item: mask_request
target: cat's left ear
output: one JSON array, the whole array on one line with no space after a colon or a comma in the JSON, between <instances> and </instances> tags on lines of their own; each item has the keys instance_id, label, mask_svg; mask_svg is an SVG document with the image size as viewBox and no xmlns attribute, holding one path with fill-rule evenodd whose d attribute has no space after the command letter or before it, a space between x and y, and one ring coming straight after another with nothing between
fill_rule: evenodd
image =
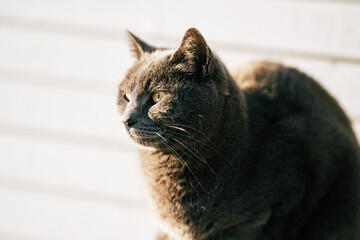
<instances>
[{"instance_id":1,"label":"cat's left ear","mask_svg":"<svg viewBox=\"0 0 360 240\"><path fill-rule=\"evenodd\" d=\"M210 64L211 60L211 52L204 38L199 31L195 28L189 28L186 32L183 38L182 42L180 46L172 56L172 61L180 64L181 68L187 71L192 71L201 70L205 75L209 73Z\"/></svg>"},{"instance_id":2,"label":"cat's left ear","mask_svg":"<svg viewBox=\"0 0 360 240\"><path fill-rule=\"evenodd\" d=\"M128 37L129 40L132 48L132 52L133 52L139 61L144 54L146 52L150 53L156 50L156 47L154 47L146 43L132 33L130 31L126 30Z\"/></svg>"}]
</instances>

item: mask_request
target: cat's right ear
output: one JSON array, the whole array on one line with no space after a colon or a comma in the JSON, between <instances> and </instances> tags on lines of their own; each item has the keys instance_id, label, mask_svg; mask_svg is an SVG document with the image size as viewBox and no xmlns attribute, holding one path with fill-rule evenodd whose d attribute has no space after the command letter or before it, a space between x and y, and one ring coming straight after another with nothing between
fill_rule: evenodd
<instances>
[{"instance_id":1,"label":"cat's right ear","mask_svg":"<svg viewBox=\"0 0 360 240\"><path fill-rule=\"evenodd\" d=\"M211 60L212 56L210 49L207 44L204 38L199 31L195 28L191 28L186 31L181 44L179 48L175 52L172 56L172 61L176 63L178 68L184 71L195 72L199 72L199 70L206 75L209 73Z\"/></svg>"},{"instance_id":2,"label":"cat's right ear","mask_svg":"<svg viewBox=\"0 0 360 240\"><path fill-rule=\"evenodd\" d=\"M150 53L156 50L156 47L154 47L146 43L132 33L130 31L126 30L130 44L131 49L133 53L134 53L138 60L140 60L144 53L146 52Z\"/></svg>"}]
</instances>

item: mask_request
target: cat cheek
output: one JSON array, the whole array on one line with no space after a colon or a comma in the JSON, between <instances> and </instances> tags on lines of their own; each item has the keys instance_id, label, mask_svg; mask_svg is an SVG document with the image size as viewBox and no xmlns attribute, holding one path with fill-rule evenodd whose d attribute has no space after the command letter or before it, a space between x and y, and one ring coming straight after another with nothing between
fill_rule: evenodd
<instances>
[{"instance_id":1,"label":"cat cheek","mask_svg":"<svg viewBox=\"0 0 360 240\"><path fill-rule=\"evenodd\" d=\"M164 120L168 118L169 112L163 109L156 108L154 109L150 109L150 111L148 113L148 117L153 121L158 123L163 122L164 122Z\"/></svg>"},{"instance_id":2,"label":"cat cheek","mask_svg":"<svg viewBox=\"0 0 360 240\"><path fill-rule=\"evenodd\" d=\"M157 122L158 122L158 119L161 118L161 114L159 113L158 109L157 109L153 107L151 108L150 108L148 112L148 116L152 121Z\"/></svg>"}]
</instances>

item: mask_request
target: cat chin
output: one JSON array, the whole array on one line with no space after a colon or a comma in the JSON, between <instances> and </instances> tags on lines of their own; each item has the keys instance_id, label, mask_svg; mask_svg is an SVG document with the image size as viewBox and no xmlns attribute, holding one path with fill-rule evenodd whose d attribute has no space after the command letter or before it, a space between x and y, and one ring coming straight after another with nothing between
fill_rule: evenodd
<instances>
[{"instance_id":1,"label":"cat chin","mask_svg":"<svg viewBox=\"0 0 360 240\"><path fill-rule=\"evenodd\" d=\"M136 147L142 150L147 150L151 151L156 150L158 149L154 146L149 145L145 145L141 143L138 142L130 136L128 134L128 138L129 138L131 143L134 144L135 144Z\"/></svg>"},{"instance_id":2,"label":"cat chin","mask_svg":"<svg viewBox=\"0 0 360 240\"><path fill-rule=\"evenodd\" d=\"M158 149L154 146L148 145L144 145L138 142L134 139L128 134L127 134L129 142L132 144L133 144L138 148L142 150L155 150Z\"/></svg>"},{"instance_id":3,"label":"cat chin","mask_svg":"<svg viewBox=\"0 0 360 240\"><path fill-rule=\"evenodd\" d=\"M135 144L139 149L144 150L153 151L158 149L154 146L147 146L137 143L136 142L132 140L133 144L134 142Z\"/></svg>"},{"instance_id":4,"label":"cat chin","mask_svg":"<svg viewBox=\"0 0 360 240\"><path fill-rule=\"evenodd\" d=\"M135 146L142 150L150 150L152 151L158 149L154 146L150 146L144 145L140 143L139 143L135 140L130 135L124 126L123 125L122 130L127 137L129 142L132 144L137 145Z\"/></svg>"}]
</instances>

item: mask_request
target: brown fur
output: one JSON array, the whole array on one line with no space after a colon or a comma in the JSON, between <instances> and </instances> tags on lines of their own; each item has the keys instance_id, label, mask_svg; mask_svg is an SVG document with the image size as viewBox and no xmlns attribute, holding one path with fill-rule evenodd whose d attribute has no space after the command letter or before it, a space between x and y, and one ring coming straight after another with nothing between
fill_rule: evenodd
<instances>
[{"instance_id":1,"label":"brown fur","mask_svg":"<svg viewBox=\"0 0 360 240\"><path fill-rule=\"evenodd\" d=\"M158 239L178 239L201 240L221 239L256 240L298 240L302 239L317 240L333 239L342 240L360 239L359 188L360 150L349 120L337 103L323 88L310 77L296 69L272 62L256 62L242 68L232 77L217 56L212 52L199 32L193 28L186 32L181 44L177 50L158 49L147 44L129 32L129 37L139 61L131 68L119 87L118 105L129 136L137 144L146 148L140 147L142 167L147 180L151 197L162 227ZM155 91L165 91L165 97L158 103L152 102L151 97ZM131 98L126 100L125 94Z\"/></svg>"}]
</instances>

